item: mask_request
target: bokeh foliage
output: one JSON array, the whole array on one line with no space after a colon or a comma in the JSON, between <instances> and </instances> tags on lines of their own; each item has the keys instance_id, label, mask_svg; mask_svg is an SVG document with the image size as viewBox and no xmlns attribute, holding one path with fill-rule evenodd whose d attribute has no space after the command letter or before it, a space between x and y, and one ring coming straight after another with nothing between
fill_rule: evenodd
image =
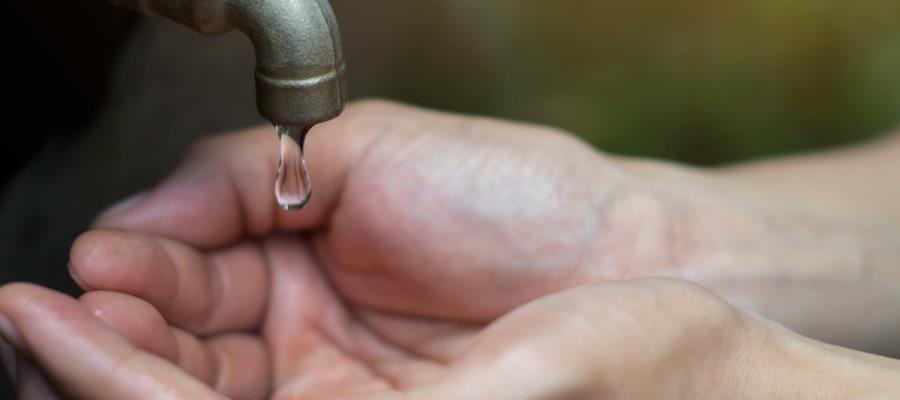
<instances>
[{"instance_id":1,"label":"bokeh foliage","mask_svg":"<svg viewBox=\"0 0 900 400\"><path fill-rule=\"evenodd\" d=\"M786 0L395 0L375 2L377 10L365 11L359 1L346 1L358 12L371 12L378 24L390 25L391 34L364 39L372 48L369 59L356 59L373 72L361 93L385 95L426 106L548 124L576 133L605 151L666 158L706 165L843 144L882 134L900 121L900 1Z\"/></svg>"}]
</instances>

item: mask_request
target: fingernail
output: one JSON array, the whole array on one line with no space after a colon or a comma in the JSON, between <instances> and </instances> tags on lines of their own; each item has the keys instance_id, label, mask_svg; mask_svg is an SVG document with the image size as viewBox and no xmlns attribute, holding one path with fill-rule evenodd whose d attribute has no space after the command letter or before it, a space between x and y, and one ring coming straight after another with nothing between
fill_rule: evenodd
<instances>
[{"instance_id":1,"label":"fingernail","mask_svg":"<svg viewBox=\"0 0 900 400\"><path fill-rule=\"evenodd\" d=\"M10 382L15 383L17 370L15 350L5 341L0 337L0 361L2 361L3 366L10 380Z\"/></svg>"},{"instance_id":2,"label":"fingernail","mask_svg":"<svg viewBox=\"0 0 900 400\"><path fill-rule=\"evenodd\" d=\"M10 320L4 315L0 315L0 337L5 340L8 344L16 348L20 349L24 349L24 343L21 338L17 330Z\"/></svg>"},{"instance_id":3,"label":"fingernail","mask_svg":"<svg viewBox=\"0 0 900 400\"><path fill-rule=\"evenodd\" d=\"M114 215L122 213L137 206L141 201L145 199L149 193L149 191L142 191L130 196L108 208L99 215L95 221L98 221Z\"/></svg>"}]
</instances>

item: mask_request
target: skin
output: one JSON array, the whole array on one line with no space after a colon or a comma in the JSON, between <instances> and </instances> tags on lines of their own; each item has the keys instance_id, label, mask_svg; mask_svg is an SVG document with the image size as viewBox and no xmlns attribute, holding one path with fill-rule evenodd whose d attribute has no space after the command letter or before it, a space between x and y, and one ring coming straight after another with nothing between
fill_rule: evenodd
<instances>
[{"instance_id":1,"label":"skin","mask_svg":"<svg viewBox=\"0 0 900 400\"><path fill-rule=\"evenodd\" d=\"M854 310L898 304L896 262L900 235L882 219L840 215L794 206L787 194L763 187L740 168L710 171L599 154L572 137L547 128L436 113L380 102L354 104L341 118L314 128L307 145L315 193L307 210L293 214L277 209L272 193L277 153L272 132L264 129L213 138L193 147L179 171L151 192L109 210L72 246L71 275L88 293L77 301L30 285L10 285L0 289L0 313L9 320L4 338L17 350L20 388L57 386L79 398L133 398L215 398L217 392L232 398L477 399L614 398L847 398L891 393L900 381L896 361L813 342L761 317L747 315L706 289L678 280L631 280L645 275L693 279L742 307L775 317L793 328L833 342L857 340L858 347L880 346L899 331L897 311L860 315ZM44 380L27 361L35 360L50 378Z\"/></svg>"}]
</instances>

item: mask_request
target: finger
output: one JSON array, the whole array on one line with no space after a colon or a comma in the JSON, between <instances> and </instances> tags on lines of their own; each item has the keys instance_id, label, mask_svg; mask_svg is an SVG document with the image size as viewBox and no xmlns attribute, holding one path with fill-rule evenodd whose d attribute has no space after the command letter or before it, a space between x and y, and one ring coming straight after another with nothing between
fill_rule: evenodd
<instances>
[{"instance_id":1,"label":"finger","mask_svg":"<svg viewBox=\"0 0 900 400\"><path fill-rule=\"evenodd\" d=\"M3 337L20 351L32 356L60 390L76 398L89 399L210 399L222 398L202 384L163 359L137 349L94 316L76 300L37 286L26 284L11 284L0 288L0 315L9 321L1 324Z\"/></svg>"},{"instance_id":2,"label":"finger","mask_svg":"<svg viewBox=\"0 0 900 400\"><path fill-rule=\"evenodd\" d=\"M258 337L234 334L215 337L204 342L184 331L170 328L162 317L150 304L132 296L113 292L93 291L82 296L80 302L135 346L176 363L187 372L232 399L249 399L262 398L267 394L270 377L268 352L265 345Z\"/></svg>"},{"instance_id":3,"label":"finger","mask_svg":"<svg viewBox=\"0 0 900 400\"><path fill-rule=\"evenodd\" d=\"M247 243L202 254L193 248L175 241L121 231L98 230L83 234L74 242L70 256L70 272L84 289L113 291L127 294L144 300L157 309L169 323L199 335L208 335L227 331L252 330L259 326L267 305L269 278L265 261L257 246Z\"/></svg>"},{"instance_id":4,"label":"finger","mask_svg":"<svg viewBox=\"0 0 900 400\"><path fill-rule=\"evenodd\" d=\"M167 323L155 308L148 303L138 298L126 294L103 291L92 291L83 295L79 300L88 310L138 348L174 362L178 362L178 345Z\"/></svg>"},{"instance_id":5,"label":"finger","mask_svg":"<svg viewBox=\"0 0 900 400\"><path fill-rule=\"evenodd\" d=\"M276 204L274 189L278 153L275 134L270 126L209 139L195 146L175 173L147 195L106 212L95 221L95 226L135 230L174 238L203 247L214 247L233 242L246 234L259 235L278 229L290 231L322 225L340 197L347 176L371 144L392 124L405 124L415 119L433 118L435 114L382 102L363 102L349 107L342 116L312 129L305 147L314 190L313 199L303 213L284 212Z\"/></svg>"},{"instance_id":6,"label":"finger","mask_svg":"<svg viewBox=\"0 0 900 400\"><path fill-rule=\"evenodd\" d=\"M267 347L259 337L237 334L225 335L202 341L187 332L176 329L174 331L179 350L178 364L183 369L203 382L214 388L218 392L232 399L255 399L266 398L271 384L271 363Z\"/></svg>"},{"instance_id":7,"label":"finger","mask_svg":"<svg viewBox=\"0 0 900 400\"><path fill-rule=\"evenodd\" d=\"M216 373L211 384L217 391L233 399L261 399L267 396L271 382L270 361L266 344L257 336L234 334L214 338L206 341L206 346L214 361Z\"/></svg>"}]
</instances>

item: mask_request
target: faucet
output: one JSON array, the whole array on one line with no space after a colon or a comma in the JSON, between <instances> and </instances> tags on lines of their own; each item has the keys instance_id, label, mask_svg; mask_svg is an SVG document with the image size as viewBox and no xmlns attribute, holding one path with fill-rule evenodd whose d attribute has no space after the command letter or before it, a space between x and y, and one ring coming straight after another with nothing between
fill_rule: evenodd
<instances>
[{"instance_id":1,"label":"faucet","mask_svg":"<svg viewBox=\"0 0 900 400\"><path fill-rule=\"evenodd\" d=\"M113 4L135 10L149 16L163 16L204 34L215 35L238 29L248 36L255 48L257 63L255 74L257 103L260 114L274 124L285 126L310 127L338 116L345 106L347 99L344 77L345 66L336 17L327 0L110 0Z\"/></svg>"}]
</instances>

